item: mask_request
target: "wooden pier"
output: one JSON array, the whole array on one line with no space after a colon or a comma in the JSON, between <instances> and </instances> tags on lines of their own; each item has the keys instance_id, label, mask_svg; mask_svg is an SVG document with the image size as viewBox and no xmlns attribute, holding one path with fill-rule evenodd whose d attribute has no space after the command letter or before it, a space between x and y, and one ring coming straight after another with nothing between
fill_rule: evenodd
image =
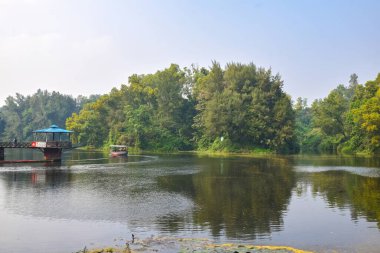
<instances>
[{"instance_id":1,"label":"wooden pier","mask_svg":"<svg viewBox=\"0 0 380 253\"><path fill-rule=\"evenodd\" d=\"M40 161L27 160L5 161L5 148L9 148L14 149L14 148L23 149L35 149L43 152L45 160L43 161L61 161L62 154L63 150L73 149L72 142L68 140L70 140L70 134L73 132L71 131L59 128L55 125L52 125L50 128L33 131L35 135L35 141L25 142L16 142L18 141L10 142L0 142L0 163L9 162L7 163L16 162L38 162ZM41 135L44 137L43 140L39 140L36 135ZM67 135L67 140L62 140L62 136Z\"/></svg>"}]
</instances>

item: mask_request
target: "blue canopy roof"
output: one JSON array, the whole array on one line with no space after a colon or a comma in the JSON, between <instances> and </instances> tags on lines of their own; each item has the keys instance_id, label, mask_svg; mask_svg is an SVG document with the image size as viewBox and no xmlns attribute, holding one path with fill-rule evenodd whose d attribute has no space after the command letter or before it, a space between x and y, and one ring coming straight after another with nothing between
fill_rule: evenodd
<instances>
[{"instance_id":1,"label":"blue canopy roof","mask_svg":"<svg viewBox=\"0 0 380 253\"><path fill-rule=\"evenodd\" d=\"M56 125L51 125L49 128L37 130L33 131L33 133L73 133L73 131L68 130L60 128Z\"/></svg>"}]
</instances>

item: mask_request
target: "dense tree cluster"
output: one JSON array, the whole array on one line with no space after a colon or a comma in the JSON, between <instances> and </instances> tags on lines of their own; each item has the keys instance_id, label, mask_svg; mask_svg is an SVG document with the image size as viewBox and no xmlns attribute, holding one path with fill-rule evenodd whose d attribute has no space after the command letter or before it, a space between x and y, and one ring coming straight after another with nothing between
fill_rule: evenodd
<instances>
[{"instance_id":1,"label":"dense tree cluster","mask_svg":"<svg viewBox=\"0 0 380 253\"><path fill-rule=\"evenodd\" d=\"M300 146L302 151L342 152L347 153L362 152L371 153L378 152L380 145L380 73L374 81L369 81L364 85L359 84L357 74L352 74L348 86L339 85L336 89L332 90L326 98L314 101L309 109L306 104L304 99L299 98L295 106L296 114L296 131L298 134Z\"/></svg>"},{"instance_id":2,"label":"dense tree cluster","mask_svg":"<svg viewBox=\"0 0 380 253\"><path fill-rule=\"evenodd\" d=\"M138 150L170 151L177 150L249 151L266 150L282 153L299 152L343 152L350 153L363 152L370 153L379 152L380 146L380 73L374 81L369 81L364 85L358 83L358 75L352 74L348 86L340 85L329 93L326 98L316 100L308 107L306 99L299 98L292 104L290 97L282 89L283 83L279 75L273 75L271 71L251 64L229 63L224 68L214 61L209 69L200 67L182 68L174 64L165 69L152 74L130 76L128 84L111 90L108 94L88 98L81 96L76 98L58 93L38 90L34 95L26 97L17 93L15 97L8 97L4 106L0 108L0 135L3 140L20 139L30 139L32 130L46 127L53 123L75 131L74 141L89 146L99 148L114 144L125 144Z\"/></svg>"},{"instance_id":3,"label":"dense tree cluster","mask_svg":"<svg viewBox=\"0 0 380 253\"><path fill-rule=\"evenodd\" d=\"M66 122L66 127L79 133L77 141L91 146L98 147L113 143L124 144L140 149L151 150L157 150L192 149L192 129L193 117L195 113L192 97L187 97L185 90L188 80L187 72L173 64L168 69L147 75L132 75L129 79L129 85L122 85L120 89L115 88L108 94L102 96L93 103L87 104L80 113L75 113Z\"/></svg>"},{"instance_id":4,"label":"dense tree cluster","mask_svg":"<svg viewBox=\"0 0 380 253\"><path fill-rule=\"evenodd\" d=\"M27 97L17 93L15 97L9 96L6 100L4 106L0 108L0 136L3 141L9 141L15 138L19 140L30 140L32 136L32 131L34 130L48 127L52 124L56 124L64 128L66 118L72 115L72 113L80 110L83 106L86 103L97 99L97 96L92 96L88 98L81 96L75 99L72 97L67 95L63 95L57 92L51 92L39 90L34 94Z\"/></svg>"},{"instance_id":5,"label":"dense tree cluster","mask_svg":"<svg viewBox=\"0 0 380 253\"><path fill-rule=\"evenodd\" d=\"M113 89L110 94L104 95L94 103L86 105L80 113L75 113L66 122L68 128L80 133L78 137L79 142L98 147L113 143L127 144L138 149L151 150L187 150L196 148L222 150L229 151L239 149L265 148L280 152L288 152L294 150L295 145L293 132L294 114L290 99L282 90L283 83L278 75L273 76L270 70L258 68L253 64L246 65L231 63L224 70L215 61L210 69L200 68L182 69L177 65L172 64L169 68L149 75L134 75L130 77L128 85L122 85L120 89Z\"/></svg>"},{"instance_id":6,"label":"dense tree cluster","mask_svg":"<svg viewBox=\"0 0 380 253\"><path fill-rule=\"evenodd\" d=\"M258 68L253 64L246 65L233 63L227 65L224 71L219 64L214 63L210 70L198 78L194 88L194 94L196 101L197 114L195 118L195 124L197 131L197 139L201 148L218 147L219 146L238 149L255 147L269 149L282 152L287 152L294 149L294 114L290 99L282 90L283 84L279 75L273 76L270 70Z\"/></svg>"}]
</instances>

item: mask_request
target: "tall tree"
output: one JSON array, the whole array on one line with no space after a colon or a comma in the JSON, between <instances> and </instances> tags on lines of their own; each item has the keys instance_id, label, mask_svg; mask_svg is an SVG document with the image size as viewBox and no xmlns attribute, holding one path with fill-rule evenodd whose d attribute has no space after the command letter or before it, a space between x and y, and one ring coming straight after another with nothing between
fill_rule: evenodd
<instances>
[{"instance_id":1,"label":"tall tree","mask_svg":"<svg viewBox=\"0 0 380 253\"><path fill-rule=\"evenodd\" d=\"M278 151L289 151L294 148L294 137L293 133L294 115L289 98L282 90L283 84L279 75L272 76L271 71L260 68L258 70L254 64L242 65L244 64L231 63L227 65L224 71L218 63L214 62L208 73L197 80L194 90L194 95L197 100L197 107L198 113L195 119L195 127L198 133L198 143L201 148L208 148L212 145L217 148L219 142L221 148L251 148L255 147L262 148L266 148ZM219 141L223 141L226 137L225 143L230 143L229 147Z\"/></svg>"},{"instance_id":2,"label":"tall tree","mask_svg":"<svg viewBox=\"0 0 380 253\"><path fill-rule=\"evenodd\" d=\"M380 146L380 73L374 81L368 81L365 86L358 89L350 112L354 123L353 132L353 136L351 142L352 148L360 150L365 150L371 152L375 152L379 150Z\"/></svg>"},{"instance_id":3,"label":"tall tree","mask_svg":"<svg viewBox=\"0 0 380 253\"><path fill-rule=\"evenodd\" d=\"M315 101L312 105L313 117L313 123L314 127L320 128L324 136L323 139L322 146L322 150L336 152L339 146L339 145L343 143L349 139L349 132L347 131L346 122L347 114L349 110L350 106L350 102L349 89L343 86L344 85L339 85L337 88L330 92L328 96L324 99Z\"/></svg>"}]
</instances>

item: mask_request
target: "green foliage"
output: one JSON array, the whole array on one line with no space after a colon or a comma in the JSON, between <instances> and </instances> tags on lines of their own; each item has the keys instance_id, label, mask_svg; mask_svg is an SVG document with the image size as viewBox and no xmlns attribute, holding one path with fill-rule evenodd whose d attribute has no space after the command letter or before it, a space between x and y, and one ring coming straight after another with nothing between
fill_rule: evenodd
<instances>
[{"instance_id":1,"label":"green foliage","mask_svg":"<svg viewBox=\"0 0 380 253\"><path fill-rule=\"evenodd\" d=\"M310 138L310 137L306 135L310 132L311 124L311 110L307 105L307 99L302 99L304 98L299 97L296 102L294 106L295 118L295 134L297 142L297 150L301 152L308 151L314 151L314 148L310 149L310 148L307 144Z\"/></svg>"},{"instance_id":2,"label":"green foliage","mask_svg":"<svg viewBox=\"0 0 380 253\"><path fill-rule=\"evenodd\" d=\"M296 102L296 130L299 137L298 140L301 152L320 152L335 153L344 150L348 151L349 149L346 144L351 139L352 128L350 110L354 95L358 86L357 77L354 73L350 80L350 85L347 87L340 85L329 93L327 97L323 99L315 100L312 104L311 108L306 108L306 104L302 105L302 99Z\"/></svg>"},{"instance_id":3,"label":"green foliage","mask_svg":"<svg viewBox=\"0 0 380 253\"><path fill-rule=\"evenodd\" d=\"M105 129L106 119L100 116L104 114L106 108L102 106L107 102L107 96L102 96L95 102L88 104L86 104L83 110L81 110L79 114L73 113L71 117L66 120L66 128L79 133L73 141L80 143L85 143L89 146L98 147L102 146L108 134L106 127Z\"/></svg>"},{"instance_id":4,"label":"green foliage","mask_svg":"<svg viewBox=\"0 0 380 253\"><path fill-rule=\"evenodd\" d=\"M320 100L315 101L312 106L313 116L313 125L320 127L323 133L327 136L334 137L338 142L342 142L348 139L347 133L345 127L346 117L349 107L350 99L347 95L347 90L344 86L340 85L329 94L327 98Z\"/></svg>"},{"instance_id":5,"label":"green foliage","mask_svg":"<svg viewBox=\"0 0 380 253\"><path fill-rule=\"evenodd\" d=\"M231 140L222 138L216 138L212 144L211 145L210 149L211 151L224 152L235 152L239 150L239 149L240 148L233 144Z\"/></svg>"},{"instance_id":6,"label":"green foliage","mask_svg":"<svg viewBox=\"0 0 380 253\"><path fill-rule=\"evenodd\" d=\"M227 65L224 71L218 63L214 62L209 72L198 78L195 84L194 91L194 96L197 101L196 108L198 112L195 118L195 122L194 126L197 132L196 138L199 149L209 148L214 149L219 146L213 141L222 136L231 141L231 146L237 146L267 148L279 152L290 152L295 149L294 134L294 114L289 97L282 90L282 81L278 75L272 76L271 71L260 68L258 70L254 64L247 65L232 63Z\"/></svg>"},{"instance_id":7,"label":"green foliage","mask_svg":"<svg viewBox=\"0 0 380 253\"><path fill-rule=\"evenodd\" d=\"M310 128L312 129L308 129L306 133L305 131L304 137L300 143L301 148L301 152L310 153L319 153L321 150L321 145L323 138L324 137L320 128Z\"/></svg>"},{"instance_id":8,"label":"green foliage","mask_svg":"<svg viewBox=\"0 0 380 253\"><path fill-rule=\"evenodd\" d=\"M73 114L67 121L68 128L80 132L78 141L86 145L92 145L99 147L111 144L126 144L136 150L142 149L160 151L188 150L193 148L192 140L193 136L192 128L194 113L194 102L190 96L185 95L185 91L192 88L189 82L188 71L181 70L177 65L173 64L168 68L150 75L132 75L129 79L129 85L122 85L120 89L113 89L110 94L103 96L93 103L87 106L78 114Z\"/></svg>"},{"instance_id":9,"label":"green foliage","mask_svg":"<svg viewBox=\"0 0 380 253\"><path fill-rule=\"evenodd\" d=\"M326 98L314 101L311 108L307 108L301 99L297 101L295 108L296 114L296 131L298 138L298 142L302 152L306 152L310 151L314 152L319 151L333 153L339 152L346 153L353 153L360 152L371 153L378 152L380 147L380 73L375 81L369 81L364 85L359 84L357 74L351 75L348 88L340 85L329 94Z\"/></svg>"},{"instance_id":10,"label":"green foliage","mask_svg":"<svg viewBox=\"0 0 380 253\"><path fill-rule=\"evenodd\" d=\"M361 151L376 152L379 150L380 146L380 73L375 80L367 82L365 86L361 89L358 89L352 108L350 112L353 123L352 131L353 131L355 139L351 142L351 146Z\"/></svg>"},{"instance_id":11,"label":"green foliage","mask_svg":"<svg viewBox=\"0 0 380 253\"><path fill-rule=\"evenodd\" d=\"M6 100L4 106L0 108L0 128L1 138L4 140L11 140L15 138L22 140L30 140L32 137L32 131L38 129L47 127L54 123L64 128L66 118L70 116L73 112L78 112L83 104L88 99L82 96L79 104L79 100L75 99L70 96L61 94L57 92L51 92L39 90L34 94L26 97L17 93L15 97L9 96Z\"/></svg>"},{"instance_id":12,"label":"green foliage","mask_svg":"<svg viewBox=\"0 0 380 253\"><path fill-rule=\"evenodd\" d=\"M79 133L72 137L74 142L97 148L105 147L111 144L125 144L136 150L171 151L196 149L223 152L254 152L258 150L281 153L304 152L354 153L359 152L375 153L380 151L380 73L374 81L369 81L364 85L359 84L357 74L351 74L348 87L340 85L329 93L326 98L314 101L309 108L306 99L298 98L293 106L290 98L282 89L283 83L279 75L273 75L271 71L251 64L230 63L224 68L214 61L209 69L192 66L182 69L175 64L153 74L129 76L129 83L102 96L94 95L88 98L81 96L76 98L58 93L39 90L31 96L25 96L18 94L14 97L8 97L0 111L0 133L3 140L17 139L24 140L30 139L33 130L46 127L54 123Z\"/></svg>"},{"instance_id":13,"label":"green foliage","mask_svg":"<svg viewBox=\"0 0 380 253\"><path fill-rule=\"evenodd\" d=\"M74 114L67 121L68 128L80 133L78 142L99 147L113 143L120 144L126 144L136 149L166 151L194 149L195 145L200 149L220 151L252 150L256 148L269 149L279 152L290 152L295 150L293 129L294 119L294 112L291 106L290 99L282 90L282 81L278 75L272 76L271 71L259 68L252 64L247 65L231 63L223 70L218 63L214 62L210 70L196 67L181 69L177 65L173 64L168 68L154 74L142 75L132 75L129 79L129 85L122 85L120 89L113 89L110 94L103 96L93 103L88 105L78 114ZM219 138L224 136L224 141L220 143Z\"/></svg>"}]
</instances>

